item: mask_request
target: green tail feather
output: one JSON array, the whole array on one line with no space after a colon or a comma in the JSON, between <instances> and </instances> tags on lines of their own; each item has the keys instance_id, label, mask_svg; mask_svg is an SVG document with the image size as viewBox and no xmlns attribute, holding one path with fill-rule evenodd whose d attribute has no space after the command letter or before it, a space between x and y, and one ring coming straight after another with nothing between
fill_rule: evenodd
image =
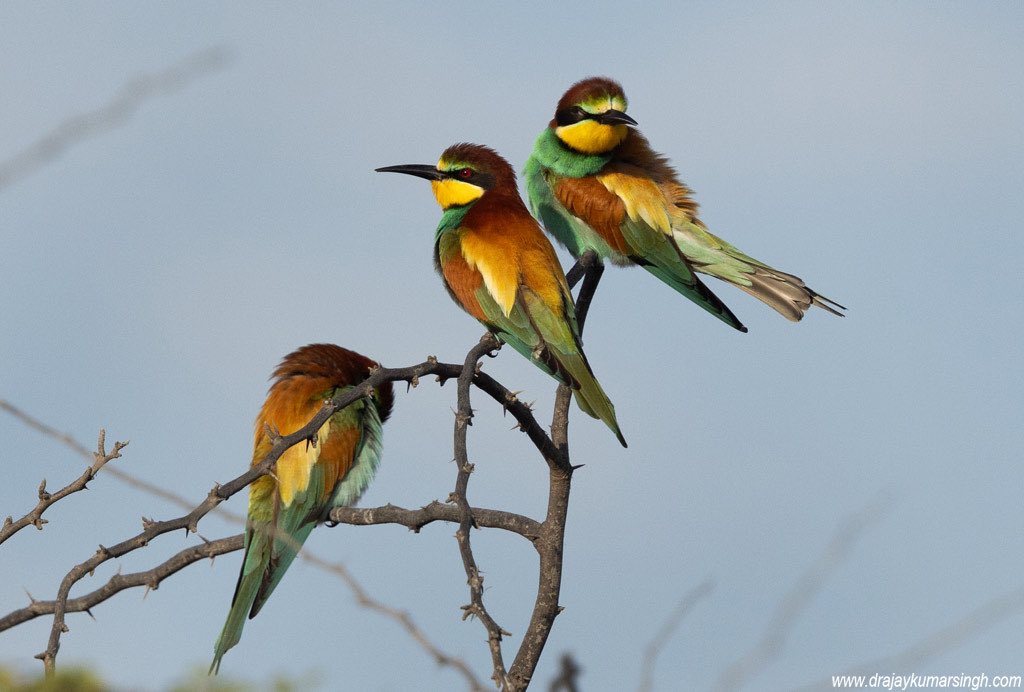
<instances>
[{"instance_id":1,"label":"green tail feather","mask_svg":"<svg viewBox=\"0 0 1024 692\"><path fill-rule=\"evenodd\" d=\"M265 536L259 535L248 529L246 533L246 544L244 558L229 613L221 633L215 645L215 654L209 673L214 675L218 672L223 655L240 641L241 633L247 616L256 597L263 579L263 574L269 561L269 541Z\"/></svg>"},{"instance_id":2,"label":"green tail feather","mask_svg":"<svg viewBox=\"0 0 1024 692\"><path fill-rule=\"evenodd\" d=\"M498 338L512 347L542 370L562 383L573 388L576 401L579 407L584 413L605 423L616 436L624 448L627 444L618 426L613 405L594 376L582 352L570 353L557 353L549 344L544 348L539 357L536 351L516 336L506 331L500 331L491 326Z\"/></svg>"},{"instance_id":3,"label":"green tail feather","mask_svg":"<svg viewBox=\"0 0 1024 692\"><path fill-rule=\"evenodd\" d=\"M592 417L599 419L607 425L616 436L620 443L624 448L628 446L619 428L615 414L614 406L594 377L589 375L589 381L580 379L580 388L573 391L579 408Z\"/></svg>"}]
</instances>

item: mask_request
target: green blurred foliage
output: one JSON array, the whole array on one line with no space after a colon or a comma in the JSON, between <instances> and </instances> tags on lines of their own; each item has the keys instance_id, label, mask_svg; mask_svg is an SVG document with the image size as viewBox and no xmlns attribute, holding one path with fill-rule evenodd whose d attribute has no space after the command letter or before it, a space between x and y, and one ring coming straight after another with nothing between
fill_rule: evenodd
<instances>
[{"instance_id":1,"label":"green blurred foliage","mask_svg":"<svg viewBox=\"0 0 1024 692\"><path fill-rule=\"evenodd\" d=\"M197 667L166 689L165 692L305 692L322 688L322 676L314 672L309 672L296 679L281 676L259 683L229 677L224 675L212 676L207 675L206 669ZM109 685L96 673L85 667L58 667L56 675L51 679L46 679L42 672L28 674L0 666L0 692L120 692L115 688Z\"/></svg>"}]
</instances>

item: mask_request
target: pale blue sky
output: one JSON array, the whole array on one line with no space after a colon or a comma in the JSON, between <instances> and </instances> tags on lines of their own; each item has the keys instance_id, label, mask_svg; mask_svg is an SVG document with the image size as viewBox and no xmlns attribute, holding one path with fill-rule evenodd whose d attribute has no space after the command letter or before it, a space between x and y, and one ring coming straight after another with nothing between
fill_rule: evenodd
<instances>
[{"instance_id":1,"label":"pale blue sky","mask_svg":"<svg viewBox=\"0 0 1024 692\"><path fill-rule=\"evenodd\" d=\"M99 427L131 444L119 466L199 502L214 482L236 477L249 462L251 423L279 357L308 342L333 341L397 366L432 355L459 361L482 329L451 303L431 265L431 240L439 213L426 185L372 172L379 165L432 162L454 141L489 143L520 168L564 88L584 75L607 74L623 83L641 129L693 187L711 230L851 308L845 320L816 311L795 326L734 288L712 284L751 331L738 335L640 271L608 270L587 324L586 352L616 408L630 448L622 451L603 425L574 413L571 440L577 464L567 545L563 606L537 679L547 683L563 650L579 658L586 690L635 688L644 647L678 597L710 576L718 585L677 630L656 668L656 689L704 689L760 640L778 604L848 516L885 495L892 503L797 620L780 655L747 689L788 689L899 651L1024 583L1020 262L1024 259L1024 10L1019 3L609 3L520 5L374 3L368 6L139 3L14 3L0 4L0 162L8 159L71 115L100 108L137 74L159 71L208 46L225 45L234 57L225 69L146 103L120 127L87 140L0 192L0 396L92 445ZM318 673L328 689L459 689L461 678L437 666L391 622L358 607L338 580L298 562L221 667L228 676ZM121 687L159 689L194 666L207 665L234 588L240 553L178 573L145 599L131 591L69 621L58 663L86 662ZM417 536L399 527L318 529L308 543L320 555L344 561L376 597L407 610L442 647L490 675L483 628L459 619L467 594L451 526L430 526ZM139 530L139 516L176 517L180 510L107 478L51 509L46 531L24 531L0 548L0 612L52 595L68 567ZM417 506L446 497L454 482L450 443L454 388L426 383L398 399L385 433L385 464L362 504ZM481 397L471 437L472 503L543 516L546 469L490 402ZM55 488L82 470L77 456L0 415L0 517L29 510L42 476ZM474 542L493 616L516 636L525 630L536 578L535 554L523 540L484 530ZM1017 612L969 641L903 672L1020 674L1024 616ZM553 388L544 375L509 351L484 367L549 412ZM50 626L44 618L0 635L0 664L35 669ZM196 540L175 533L124 560L123 571L145 569ZM234 533L236 528L211 516L201 526L207 538ZM117 567L111 565L79 586L92 590Z\"/></svg>"}]
</instances>

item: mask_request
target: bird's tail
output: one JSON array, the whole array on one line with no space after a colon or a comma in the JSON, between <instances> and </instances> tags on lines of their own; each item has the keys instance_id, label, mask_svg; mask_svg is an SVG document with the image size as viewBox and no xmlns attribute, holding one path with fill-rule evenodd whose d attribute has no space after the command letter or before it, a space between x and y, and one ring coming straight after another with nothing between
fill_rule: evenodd
<instances>
[{"instance_id":1,"label":"bird's tail","mask_svg":"<svg viewBox=\"0 0 1024 692\"><path fill-rule=\"evenodd\" d=\"M494 330L495 335L501 340L509 345L545 372L572 389L580 409L589 416L602 420L614 433L623 447L628 447L618 425L613 405L596 379L585 356L576 340L568 348L557 348L553 345L544 343L537 347L532 347L508 331Z\"/></svg>"},{"instance_id":2,"label":"bird's tail","mask_svg":"<svg viewBox=\"0 0 1024 692\"><path fill-rule=\"evenodd\" d=\"M845 307L819 294L808 287L799 277L767 267L755 265L752 273L742 275L750 284L739 281L729 281L736 286L762 301L793 322L800 321L806 311L813 305L817 306L835 315L842 317Z\"/></svg>"},{"instance_id":3,"label":"bird's tail","mask_svg":"<svg viewBox=\"0 0 1024 692\"><path fill-rule=\"evenodd\" d=\"M245 621L257 614L297 554L298 549L308 536L313 527L313 523L302 525L287 541L275 537L273 523L262 523L246 530L245 554L228 617L215 645L215 655L208 673L217 674L223 654L239 642ZM279 526L275 531L282 531L284 527Z\"/></svg>"},{"instance_id":4,"label":"bird's tail","mask_svg":"<svg viewBox=\"0 0 1024 692\"><path fill-rule=\"evenodd\" d=\"M577 379L579 387L573 391L578 405L583 412L604 422L615 435L620 443L624 448L628 446L617 423L614 406L592 373L587 372L585 376Z\"/></svg>"},{"instance_id":5,"label":"bird's tail","mask_svg":"<svg viewBox=\"0 0 1024 692\"><path fill-rule=\"evenodd\" d=\"M709 232L700 223L680 223L673 226L673 237L695 271L718 278L734 285L760 300L791 321L799 321L811 306L815 305L835 315L842 316L845 307L823 296L806 286L805 282L797 276L780 271L744 253L734 246Z\"/></svg>"},{"instance_id":6,"label":"bird's tail","mask_svg":"<svg viewBox=\"0 0 1024 692\"><path fill-rule=\"evenodd\" d=\"M683 295L730 326L744 333L748 330L733 313L729 307L705 284L694 275L687 277L681 277L675 267L665 267L652 264L644 263L640 265Z\"/></svg>"},{"instance_id":7,"label":"bird's tail","mask_svg":"<svg viewBox=\"0 0 1024 692\"><path fill-rule=\"evenodd\" d=\"M597 380L583 351L578 347L571 351L547 351L549 366L555 376L572 389L578 405L583 412L590 416L601 420L616 436L623 448L628 446L617 423L614 406Z\"/></svg>"}]
</instances>

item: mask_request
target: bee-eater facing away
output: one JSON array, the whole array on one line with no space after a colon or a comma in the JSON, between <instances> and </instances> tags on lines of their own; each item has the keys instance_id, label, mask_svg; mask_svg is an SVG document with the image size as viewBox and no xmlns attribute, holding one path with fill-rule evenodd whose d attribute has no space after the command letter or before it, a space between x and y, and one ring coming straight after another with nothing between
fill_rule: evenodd
<instances>
[{"instance_id":1,"label":"bee-eater facing away","mask_svg":"<svg viewBox=\"0 0 1024 692\"><path fill-rule=\"evenodd\" d=\"M588 249L618 265L638 264L735 329L747 331L724 303L694 274L694 270L727 281L766 303L789 320L798 321L812 304L842 317L835 308L846 309L807 287L799 277L777 270L747 255L709 232L696 215L698 206L665 157L653 151L645 137L634 128L636 121L625 113L628 104L620 84L601 76L576 82L559 100L554 118L538 138L524 171L531 208L547 230L578 258Z\"/></svg>"},{"instance_id":2,"label":"bee-eater facing away","mask_svg":"<svg viewBox=\"0 0 1024 692\"><path fill-rule=\"evenodd\" d=\"M381 172L400 172L431 180L432 190L444 213L435 234L434 260L452 298L503 342L507 343L537 366L574 390L576 401L584 412L603 421L626 447L617 423L613 405L597 381L583 352L571 294L554 249L528 211L517 190L515 172L506 160L488 147L462 143L445 149L437 165L400 165L375 169Z\"/></svg>"},{"instance_id":3,"label":"bee-eater facing away","mask_svg":"<svg viewBox=\"0 0 1024 692\"><path fill-rule=\"evenodd\" d=\"M370 483L381 460L382 426L391 413L393 398L392 383L384 383L369 397L360 399L331 416L314 437L288 448L279 458L273 472L257 479L250 487L244 558L227 620L216 644L211 673L216 672L226 651L239 642L246 616L253 618L258 613L290 565L309 533L331 508L355 503ZM267 426L285 436L303 428L327 400L363 381L378 364L357 353L332 344L312 344L288 354L273 373L274 381L255 423L253 465L263 460L272 447Z\"/></svg>"}]
</instances>

